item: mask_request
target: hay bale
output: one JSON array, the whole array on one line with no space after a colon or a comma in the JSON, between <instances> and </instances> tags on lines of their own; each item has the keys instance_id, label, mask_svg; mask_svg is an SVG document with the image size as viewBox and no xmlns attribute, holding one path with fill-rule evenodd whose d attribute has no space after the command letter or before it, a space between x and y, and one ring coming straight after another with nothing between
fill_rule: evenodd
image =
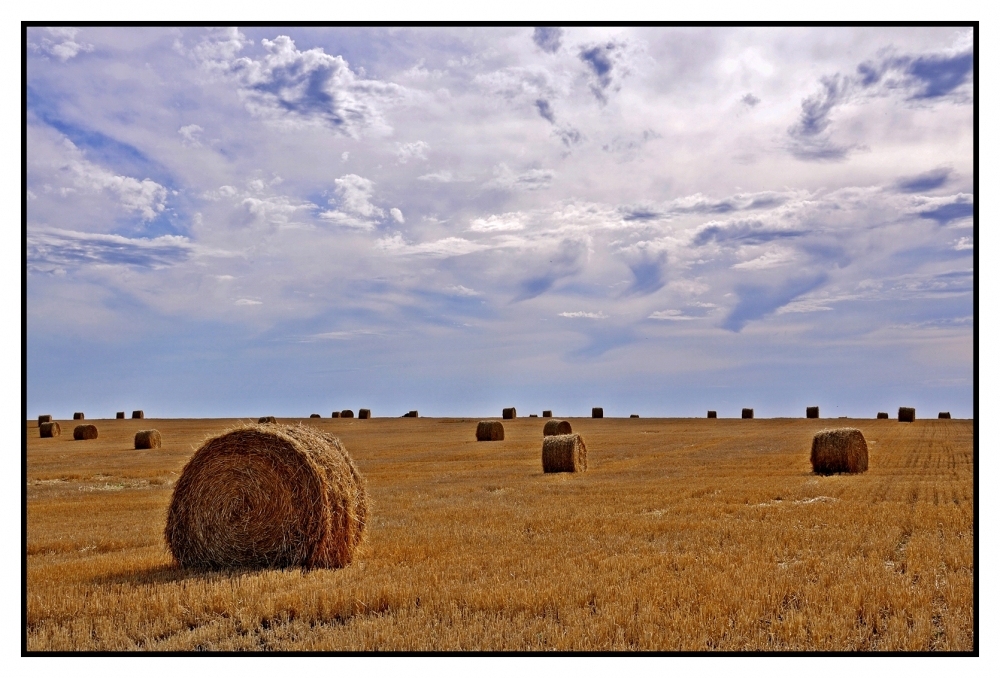
<instances>
[{"instance_id":1,"label":"hay bale","mask_svg":"<svg viewBox=\"0 0 1000 678\"><path fill-rule=\"evenodd\" d=\"M889 418L888 413L884 412L878 412L877 415L876 419L887 419Z\"/></svg>"},{"instance_id":2,"label":"hay bale","mask_svg":"<svg viewBox=\"0 0 1000 678\"><path fill-rule=\"evenodd\" d=\"M542 415L542 417L546 418L550 418L553 416L551 410L543 410Z\"/></svg>"},{"instance_id":3,"label":"hay bale","mask_svg":"<svg viewBox=\"0 0 1000 678\"><path fill-rule=\"evenodd\" d=\"M360 409L358 415L358 419L371 419L371 413L370 409Z\"/></svg>"},{"instance_id":4,"label":"hay bale","mask_svg":"<svg viewBox=\"0 0 1000 678\"><path fill-rule=\"evenodd\" d=\"M276 418L272 416L259 417L258 424L276 424Z\"/></svg>"},{"instance_id":5,"label":"hay bale","mask_svg":"<svg viewBox=\"0 0 1000 678\"><path fill-rule=\"evenodd\" d=\"M116 419L125 419L125 411L121 411L116 413Z\"/></svg>"},{"instance_id":6,"label":"hay bale","mask_svg":"<svg viewBox=\"0 0 1000 678\"><path fill-rule=\"evenodd\" d=\"M593 407L592 410L592 418L598 419L603 418L604 414L602 407Z\"/></svg>"},{"instance_id":7,"label":"hay bale","mask_svg":"<svg viewBox=\"0 0 1000 678\"><path fill-rule=\"evenodd\" d=\"M414 410L408 412L403 415L402 416L402 417L411 418L418 418L418 411Z\"/></svg>"},{"instance_id":8,"label":"hay bale","mask_svg":"<svg viewBox=\"0 0 1000 678\"><path fill-rule=\"evenodd\" d=\"M544 473L561 472L581 472L587 470L587 450L582 437L577 433L548 436L543 438L542 461Z\"/></svg>"},{"instance_id":9,"label":"hay bale","mask_svg":"<svg viewBox=\"0 0 1000 678\"><path fill-rule=\"evenodd\" d=\"M78 412L74 413L73 418L75 420L83 420L85 419L84 414L83 412Z\"/></svg>"},{"instance_id":10,"label":"hay bale","mask_svg":"<svg viewBox=\"0 0 1000 678\"><path fill-rule=\"evenodd\" d=\"M341 414L341 412L339 411L336 411L331 413L331 418L340 418Z\"/></svg>"},{"instance_id":11,"label":"hay bale","mask_svg":"<svg viewBox=\"0 0 1000 678\"><path fill-rule=\"evenodd\" d=\"M553 419L546 422L543 429L543 437L559 435L566 435L572 433L572 428L570 422L563 420L557 420Z\"/></svg>"},{"instance_id":12,"label":"hay bale","mask_svg":"<svg viewBox=\"0 0 1000 678\"><path fill-rule=\"evenodd\" d=\"M529 414L529 418L536 418L539 416L536 414Z\"/></svg>"},{"instance_id":13,"label":"hay bale","mask_svg":"<svg viewBox=\"0 0 1000 678\"><path fill-rule=\"evenodd\" d=\"M754 419L754 412L752 408L742 408L742 419Z\"/></svg>"},{"instance_id":14,"label":"hay bale","mask_svg":"<svg viewBox=\"0 0 1000 678\"><path fill-rule=\"evenodd\" d=\"M42 438L46 438L57 437L61 435L61 428L58 422L52 421L44 422L39 425L39 436Z\"/></svg>"},{"instance_id":15,"label":"hay bale","mask_svg":"<svg viewBox=\"0 0 1000 678\"><path fill-rule=\"evenodd\" d=\"M132 419L144 419L144 412L141 410L137 410L132 412Z\"/></svg>"},{"instance_id":16,"label":"hay bale","mask_svg":"<svg viewBox=\"0 0 1000 678\"><path fill-rule=\"evenodd\" d=\"M950 412L939 412L938 417L940 419L951 419L951 417Z\"/></svg>"},{"instance_id":17,"label":"hay bale","mask_svg":"<svg viewBox=\"0 0 1000 678\"><path fill-rule=\"evenodd\" d=\"M900 407L898 413L898 422L909 422L911 423L915 421L915 408L909 407Z\"/></svg>"},{"instance_id":18,"label":"hay bale","mask_svg":"<svg viewBox=\"0 0 1000 678\"><path fill-rule=\"evenodd\" d=\"M823 474L842 473L858 473L866 471L868 467L868 446L861 431L854 428L823 429L814 435L811 452L811 462L815 473Z\"/></svg>"},{"instance_id":19,"label":"hay bale","mask_svg":"<svg viewBox=\"0 0 1000 678\"><path fill-rule=\"evenodd\" d=\"M631 413L630 418L640 418L638 414L632 414Z\"/></svg>"},{"instance_id":20,"label":"hay bale","mask_svg":"<svg viewBox=\"0 0 1000 678\"><path fill-rule=\"evenodd\" d=\"M806 419L819 419L819 408L817 405L812 407L806 407Z\"/></svg>"},{"instance_id":21,"label":"hay bale","mask_svg":"<svg viewBox=\"0 0 1000 678\"><path fill-rule=\"evenodd\" d=\"M228 430L204 442L184 468L173 491L164 535L171 553L179 566L202 568L258 567L282 567L329 568L347 566L353 559L366 527L369 508L365 483L339 439L307 426L265 426L246 424Z\"/></svg>"},{"instance_id":22,"label":"hay bale","mask_svg":"<svg viewBox=\"0 0 1000 678\"><path fill-rule=\"evenodd\" d=\"M505 420L511 420L516 418L516 408L512 407L508 408L504 408L502 411L502 418Z\"/></svg>"},{"instance_id":23,"label":"hay bale","mask_svg":"<svg viewBox=\"0 0 1000 678\"><path fill-rule=\"evenodd\" d=\"M48 415L39 415L38 418L38 425L41 426L41 424L52 421L52 416L47 414Z\"/></svg>"},{"instance_id":24,"label":"hay bale","mask_svg":"<svg viewBox=\"0 0 1000 678\"><path fill-rule=\"evenodd\" d=\"M87 424L85 425L79 425L74 428L73 436L75 440L87 440L96 439L98 436L98 430L96 426L92 424Z\"/></svg>"},{"instance_id":25,"label":"hay bale","mask_svg":"<svg viewBox=\"0 0 1000 678\"><path fill-rule=\"evenodd\" d=\"M715 411L707 411L707 418L717 418L717 412Z\"/></svg>"},{"instance_id":26,"label":"hay bale","mask_svg":"<svg viewBox=\"0 0 1000 678\"><path fill-rule=\"evenodd\" d=\"M161 447L161 435L159 431L155 429L149 430L141 430L136 433L134 439L134 449L153 449Z\"/></svg>"},{"instance_id":27,"label":"hay bale","mask_svg":"<svg viewBox=\"0 0 1000 678\"><path fill-rule=\"evenodd\" d=\"M354 418L354 413L352 410L346 409L342 411L341 412L341 418Z\"/></svg>"},{"instance_id":28,"label":"hay bale","mask_svg":"<svg viewBox=\"0 0 1000 678\"><path fill-rule=\"evenodd\" d=\"M501 421L491 420L481 421L477 424L476 436L477 441L500 441L504 440L504 429Z\"/></svg>"},{"instance_id":29,"label":"hay bale","mask_svg":"<svg viewBox=\"0 0 1000 678\"><path fill-rule=\"evenodd\" d=\"M320 418L322 417L318 414L315 413L310 415L310 418Z\"/></svg>"}]
</instances>

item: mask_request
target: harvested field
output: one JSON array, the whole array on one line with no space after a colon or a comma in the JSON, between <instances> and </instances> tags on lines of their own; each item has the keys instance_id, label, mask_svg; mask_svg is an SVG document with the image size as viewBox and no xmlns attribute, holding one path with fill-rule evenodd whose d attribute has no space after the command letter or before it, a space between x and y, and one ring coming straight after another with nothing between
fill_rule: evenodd
<instances>
[{"instance_id":1,"label":"harvested field","mask_svg":"<svg viewBox=\"0 0 1000 678\"><path fill-rule=\"evenodd\" d=\"M250 570L203 572L175 568L162 536L171 494L181 469L206 436L237 424L237 420L145 420L162 433L163 447L134 454L134 422L102 421L100 438L81 445L68 436L39 439L36 420L27 421L27 650L625 650L972 650L973 631L973 426L970 420L847 420L869 441L869 468L863 475L816 476L810 465L811 438L823 426L807 419L568 419L588 444L588 472L581 474L544 474L539 461L541 427L527 418L504 422L505 440L482 446L471 435L479 419L390 419L321 419L311 426L341 438L366 482L371 503L367 535L351 566L334 570Z\"/></svg>"}]
</instances>

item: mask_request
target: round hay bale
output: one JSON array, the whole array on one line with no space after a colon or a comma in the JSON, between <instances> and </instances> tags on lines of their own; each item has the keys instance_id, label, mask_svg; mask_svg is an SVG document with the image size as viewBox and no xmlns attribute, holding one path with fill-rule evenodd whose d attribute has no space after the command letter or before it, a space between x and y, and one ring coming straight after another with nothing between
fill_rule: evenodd
<instances>
[{"instance_id":1,"label":"round hay bale","mask_svg":"<svg viewBox=\"0 0 1000 678\"><path fill-rule=\"evenodd\" d=\"M599 418L603 418L604 414L602 407L593 407L592 410L592 418L598 419Z\"/></svg>"},{"instance_id":2,"label":"round hay bale","mask_svg":"<svg viewBox=\"0 0 1000 678\"><path fill-rule=\"evenodd\" d=\"M52 421L52 416L47 414L48 415L39 415L38 418L38 425L41 426L41 424Z\"/></svg>"},{"instance_id":3,"label":"round hay bale","mask_svg":"<svg viewBox=\"0 0 1000 678\"><path fill-rule=\"evenodd\" d=\"M74 413L73 418L75 420L83 420L85 419L84 414L83 412L78 412Z\"/></svg>"},{"instance_id":4,"label":"round hay bale","mask_svg":"<svg viewBox=\"0 0 1000 678\"><path fill-rule=\"evenodd\" d=\"M132 412L132 419L144 419L144 412L141 410L137 410Z\"/></svg>"},{"instance_id":5,"label":"round hay bale","mask_svg":"<svg viewBox=\"0 0 1000 678\"><path fill-rule=\"evenodd\" d=\"M536 414L529 414L529 418L536 418L539 416Z\"/></svg>"},{"instance_id":6,"label":"round hay bale","mask_svg":"<svg viewBox=\"0 0 1000 678\"><path fill-rule=\"evenodd\" d=\"M125 419L125 411L121 411L116 413L116 419Z\"/></svg>"},{"instance_id":7,"label":"round hay bale","mask_svg":"<svg viewBox=\"0 0 1000 678\"><path fill-rule=\"evenodd\" d=\"M715 411L707 411L707 418L717 418L717 412Z\"/></svg>"},{"instance_id":8,"label":"round hay bale","mask_svg":"<svg viewBox=\"0 0 1000 678\"><path fill-rule=\"evenodd\" d=\"M878 412L877 415L876 419L887 419L889 418L888 413L884 412Z\"/></svg>"},{"instance_id":9,"label":"round hay bale","mask_svg":"<svg viewBox=\"0 0 1000 678\"><path fill-rule=\"evenodd\" d=\"M85 425L79 425L74 428L73 436L75 440L87 440L96 439L98 436L98 430L96 426L92 424L87 424Z\"/></svg>"},{"instance_id":10,"label":"round hay bale","mask_svg":"<svg viewBox=\"0 0 1000 678\"><path fill-rule=\"evenodd\" d=\"M476 437L477 441L504 441L504 429L501 421L491 420L481 421L477 424Z\"/></svg>"},{"instance_id":11,"label":"round hay bale","mask_svg":"<svg viewBox=\"0 0 1000 678\"><path fill-rule=\"evenodd\" d=\"M418 416L418 411L414 410L408 412L403 415L400 415L404 418L417 418Z\"/></svg>"},{"instance_id":12,"label":"round hay bale","mask_svg":"<svg viewBox=\"0 0 1000 678\"><path fill-rule=\"evenodd\" d=\"M275 567L335 568L349 565L364 535L369 507L365 483L339 439L307 426L264 426L245 423L206 440L183 469L172 496L164 535L171 553L179 566L200 568Z\"/></svg>"},{"instance_id":13,"label":"round hay bale","mask_svg":"<svg viewBox=\"0 0 1000 678\"><path fill-rule=\"evenodd\" d=\"M553 419L546 422L543 429L543 437L550 436L572 434L572 428L570 422L563 420L557 420Z\"/></svg>"},{"instance_id":14,"label":"round hay bale","mask_svg":"<svg viewBox=\"0 0 1000 678\"><path fill-rule=\"evenodd\" d=\"M754 419L754 412L752 408L742 408L742 419Z\"/></svg>"},{"instance_id":15,"label":"round hay bale","mask_svg":"<svg viewBox=\"0 0 1000 678\"><path fill-rule=\"evenodd\" d=\"M546 418L550 418L553 416L551 410L543 410L542 415L542 417Z\"/></svg>"},{"instance_id":16,"label":"round hay bale","mask_svg":"<svg viewBox=\"0 0 1000 678\"><path fill-rule=\"evenodd\" d=\"M638 414L632 414L631 413L630 418L640 418Z\"/></svg>"},{"instance_id":17,"label":"round hay bale","mask_svg":"<svg viewBox=\"0 0 1000 678\"><path fill-rule=\"evenodd\" d=\"M815 473L823 474L842 473L858 473L866 471L868 467L868 447L862 432L855 428L824 429L814 435L811 451L811 462Z\"/></svg>"},{"instance_id":18,"label":"round hay bale","mask_svg":"<svg viewBox=\"0 0 1000 678\"><path fill-rule=\"evenodd\" d=\"M331 418L340 418L341 414L341 412L339 411L336 411L331 413Z\"/></svg>"},{"instance_id":19,"label":"round hay bale","mask_svg":"<svg viewBox=\"0 0 1000 678\"><path fill-rule=\"evenodd\" d=\"M505 420L511 420L516 418L516 408L512 407L508 408L504 408L502 411L502 418Z\"/></svg>"},{"instance_id":20,"label":"round hay bale","mask_svg":"<svg viewBox=\"0 0 1000 678\"><path fill-rule=\"evenodd\" d=\"M581 472L587 470L587 449L582 437L577 432L572 434L548 436L543 438L542 461L544 473L561 472Z\"/></svg>"},{"instance_id":21,"label":"round hay bale","mask_svg":"<svg viewBox=\"0 0 1000 678\"><path fill-rule=\"evenodd\" d=\"M341 412L341 418L354 418L354 413L352 410L346 409Z\"/></svg>"},{"instance_id":22,"label":"round hay bale","mask_svg":"<svg viewBox=\"0 0 1000 678\"><path fill-rule=\"evenodd\" d=\"M806 418L811 419L819 419L819 409L818 405L813 407L806 407Z\"/></svg>"},{"instance_id":23,"label":"round hay bale","mask_svg":"<svg viewBox=\"0 0 1000 678\"><path fill-rule=\"evenodd\" d=\"M39 426L39 436L42 438L46 438L57 437L61 435L61 428L58 422L52 421L44 422Z\"/></svg>"},{"instance_id":24,"label":"round hay bale","mask_svg":"<svg viewBox=\"0 0 1000 678\"><path fill-rule=\"evenodd\" d=\"M259 417L258 424L273 424L277 423L275 417L270 416Z\"/></svg>"},{"instance_id":25,"label":"round hay bale","mask_svg":"<svg viewBox=\"0 0 1000 678\"><path fill-rule=\"evenodd\" d=\"M951 419L951 417L950 412L939 412L938 417L940 419Z\"/></svg>"},{"instance_id":26,"label":"round hay bale","mask_svg":"<svg viewBox=\"0 0 1000 678\"><path fill-rule=\"evenodd\" d=\"M318 414L314 414L316 413L310 415L310 418L320 418L322 417Z\"/></svg>"},{"instance_id":27,"label":"round hay bale","mask_svg":"<svg viewBox=\"0 0 1000 678\"><path fill-rule=\"evenodd\" d=\"M134 439L134 449L153 449L161 447L161 435L159 431L155 429L149 430L141 430L136 433Z\"/></svg>"},{"instance_id":28,"label":"round hay bale","mask_svg":"<svg viewBox=\"0 0 1000 678\"><path fill-rule=\"evenodd\" d=\"M370 409L359 409L358 418L361 419L371 419L371 413Z\"/></svg>"},{"instance_id":29,"label":"round hay bale","mask_svg":"<svg viewBox=\"0 0 1000 678\"><path fill-rule=\"evenodd\" d=\"M915 408L909 407L900 407L898 413L898 422L907 422L911 423L915 421Z\"/></svg>"}]
</instances>

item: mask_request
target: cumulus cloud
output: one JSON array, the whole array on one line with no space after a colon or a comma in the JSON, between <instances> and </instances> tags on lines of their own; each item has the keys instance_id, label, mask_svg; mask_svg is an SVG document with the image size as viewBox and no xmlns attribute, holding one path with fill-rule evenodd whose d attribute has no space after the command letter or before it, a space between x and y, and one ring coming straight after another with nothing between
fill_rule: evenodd
<instances>
[{"instance_id":1,"label":"cumulus cloud","mask_svg":"<svg viewBox=\"0 0 1000 678\"><path fill-rule=\"evenodd\" d=\"M75 57L82 52L91 52L95 47L91 44L77 41L76 37L81 30L77 27L48 27L43 29L36 29L29 31L29 36L38 35L39 31L44 31L36 42L29 39L29 46L33 51L55 57L64 62Z\"/></svg>"},{"instance_id":2,"label":"cumulus cloud","mask_svg":"<svg viewBox=\"0 0 1000 678\"><path fill-rule=\"evenodd\" d=\"M406 223L404 217L401 211L397 208L390 208L390 215L394 221L400 224Z\"/></svg>"},{"instance_id":3,"label":"cumulus cloud","mask_svg":"<svg viewBox=\"0 0 1000 678\"><path fill-rule=\"evenodd\" d=\"M181 137L184 145L197 148L201 146L199 135L204 131L202 127L196 124L189 124L178 129L178 133Z\"/></svg>"},{"instance_id":4,"label":"cumulus cloud","mask_svg":"<svg viewBox=\"0 0 1000 678\"><path fill-rule=\"evenodd\" d=\"M374 192L374 182L355 174L348 174L334 180L336 198L329 200L329 205L336 205L337 209L325 211L320 214L321 218L335 224L365 230L371 230L375 228L378 220L384 217L384 211L372 203L370 199Z\"/></svg>"},{"instance_id":5,"label":"cumulus cloud","mask_svg":"<svg viewBox=\"0 0 1000 678\"><path fill-rule=\"evenodd\" d=\"M431 148L425 141L419 141L397 144L397 157L399 163L404 164L413 159L427 160L426 152Z\"/></svg>"},{"instance_id":6,"label":"cumulus cloud","mask_svg":"<svg viewBox=\"0 0 1000 678\"><path fill-rule=\"evenodd\" d=\"M557 174L551 169L533 169L518 173L512 170L504 163L499 163L493 170L494 178L483 185L487 188L498 189L512 191L533 191L548 188Z\"/></svg>"},{"instance_id":7,"label":"cumulus cloud","mask_svg":"<svg viewBox=\"0 0 1000 678\"><path fill-rule=\"evenodd\" d=\"M469 230L476 232L521 231L525 228L524 220L526 215L517 212L498 215L491 215L485 218L474 219L471 223Z\"/></svg>"}]
</instances>

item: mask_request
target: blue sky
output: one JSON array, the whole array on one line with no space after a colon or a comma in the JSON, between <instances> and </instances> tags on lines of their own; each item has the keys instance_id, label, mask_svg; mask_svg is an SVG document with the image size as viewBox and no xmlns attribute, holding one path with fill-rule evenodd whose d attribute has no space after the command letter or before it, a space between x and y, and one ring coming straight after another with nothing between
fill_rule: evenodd
<instances>
[{"instance_id":1,"label":"blue sky","mask_svg":"<svg viewBox=\"0 0 1000 678\"><path fill-rule=\"evenodd\" d=\"M909 405L921 416L972 415L972 30L951 28L394 28L254 28L244 29L94 28L28 30L28 409L64 417L80 409L95 418L142 407L149 416L299 416L367 406L377 416L397 416L412 408L431 416L498 414L501 407L574 416L603 405L608 416L702 416L710 408L726 418L753 406L758 416L802 416L806 405L820 405L823 416L865 416Z\"/></svg>"}]
</instances>

